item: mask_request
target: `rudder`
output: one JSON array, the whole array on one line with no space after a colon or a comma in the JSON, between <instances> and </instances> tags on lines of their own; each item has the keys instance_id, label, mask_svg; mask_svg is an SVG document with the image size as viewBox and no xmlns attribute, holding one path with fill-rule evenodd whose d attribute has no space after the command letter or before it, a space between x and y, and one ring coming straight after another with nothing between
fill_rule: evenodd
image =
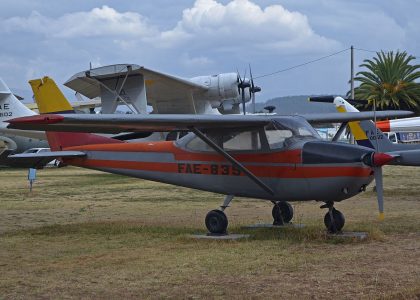
<instances>
[{"instance_id":1,"label":"rudder","mask_svg":"<svg viewBox=\"0 0 420 300\"><path fill-rule=\"evenodd\" d=\"M31 86L36 101L38 105L39 112L42 114L49 113L74 113L73 107L71 105L54 81L54 80L46 76L41 79L30 80L29 83Z\"/></svg>"}]
</instances>

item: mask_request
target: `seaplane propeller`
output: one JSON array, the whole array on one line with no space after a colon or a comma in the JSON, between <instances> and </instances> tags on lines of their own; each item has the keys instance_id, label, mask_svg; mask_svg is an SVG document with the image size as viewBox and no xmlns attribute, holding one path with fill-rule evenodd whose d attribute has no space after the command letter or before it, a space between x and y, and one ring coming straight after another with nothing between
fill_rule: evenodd
<instances>
[{"instance_id":1,"label":"seaplane propeller","mask_svg":"<svg viewBox=\"0 0 420 300\"><path fill-rule=\"evenodd\" d=\"M251 66L249 64L250 78L250 79L246 78L247 69L245 72L243 78L240 75L238 71L237 70L237 75L238 91L242 98L242 104L243 112L244 116L246 114L245 99L245 89L248 88L249 90L250 99L252 99L253 109L255 106L255 93L260 92L261 88L255 85L254 82L252 74Z\"/></svg>"}]
</instances>

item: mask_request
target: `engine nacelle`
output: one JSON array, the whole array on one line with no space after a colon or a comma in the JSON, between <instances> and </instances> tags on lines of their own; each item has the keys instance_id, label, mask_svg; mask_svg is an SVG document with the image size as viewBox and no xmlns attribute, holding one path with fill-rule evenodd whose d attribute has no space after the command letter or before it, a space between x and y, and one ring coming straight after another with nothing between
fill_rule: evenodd
<instances>
[{"instance_id":1,"label":"engine nacelle","mask_svg":"<svg viewBox=\"0 0 420 300\"><path fill-rule=\"evenodd\" d=\"M191 78L190 80L198 84L204 85L208 87L208 91L203 94L195 94L194 97L197 100L209 101L212 108L219 108L224 106L224 102L230 108L226 107L228 111L232 109L232 106L236 106L242 102L242 96L238 89L238 79L236 73L223 73L217 75L207 76L203 76ZM245 102L249 102L250 98L249 88L244 88L244 96ZM244 79L248 81L250 79Z\"/></svg>"}]
</instances>

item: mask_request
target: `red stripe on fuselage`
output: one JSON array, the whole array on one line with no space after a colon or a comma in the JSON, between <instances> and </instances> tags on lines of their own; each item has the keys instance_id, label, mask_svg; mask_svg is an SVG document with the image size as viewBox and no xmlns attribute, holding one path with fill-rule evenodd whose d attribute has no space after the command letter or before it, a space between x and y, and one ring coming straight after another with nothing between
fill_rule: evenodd
<instances>
[{"instance_id":1,"label":"red stripe on fuselage","mask_svg":"<svg viewBox=\"0 0 420 300\"><path fill-rule=\"evenodd\" d=\"M123 143L113 144L97 144L69 147L62 150L87 151L99 151L122 152L138 152L161 153L170 153L174 155L175 160L221 162L225 161L225 158L221 155L217 153L203 153L187 151L175 146L174 142L170 141L162 141L158 142ZM236 159L241 162L279 163L301 163L301 149L297 149L293 150L290 150L274 152L260 153L257 152L240 154L230 154Z\"/></svg>"}]
</instances>

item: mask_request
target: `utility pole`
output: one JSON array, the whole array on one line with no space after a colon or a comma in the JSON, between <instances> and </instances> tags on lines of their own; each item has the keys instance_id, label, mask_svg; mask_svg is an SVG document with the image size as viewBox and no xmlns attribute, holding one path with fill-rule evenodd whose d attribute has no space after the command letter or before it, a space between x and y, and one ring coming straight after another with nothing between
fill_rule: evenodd
<instances>
[{"instance_id":1,"label":"utility pole","mask_svg":"<svg viewBox=\"0 0 420 300\"><path fill-rule=\"evenodd\" d=\"M354 94L354 49L353 44L350 49L351 49L351 77L350 81L351 87L351 99L354 99L355 95Z\"/></svg>"},{"instance_id":2,"label":"utility pole","mask_svg":"<svg viewBox=\"0 0 420 300\"><path fill-rule=\"evenodd\" d=\"M351 76L350 80L351 90L351 99L354 99L355 95L354 94L354 48L352 44L350 49L351 51ZM355 140L353 134L350 133L350 142L351 144L355 144Z\"/></svg>"}]
</instances>

